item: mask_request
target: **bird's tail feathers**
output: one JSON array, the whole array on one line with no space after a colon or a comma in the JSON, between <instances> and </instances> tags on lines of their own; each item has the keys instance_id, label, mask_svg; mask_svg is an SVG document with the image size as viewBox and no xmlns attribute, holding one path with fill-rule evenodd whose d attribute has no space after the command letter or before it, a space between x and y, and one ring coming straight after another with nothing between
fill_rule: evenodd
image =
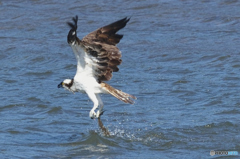
<instances>
[{"instance_id":1,"label":"bird's tail feathers","mask_svg":"<svg viewBox=\"0 0 240 159\"><path fill-rule=\"evenodd\" d=\"M121 90L116 89L109 85L103 82L102 81L101 86L102 88L110 94L112 95L118 99L126 103L133 104L134 104L134 100L138 99L134 96L121 91Z\"/></svg>"}]
</instances>

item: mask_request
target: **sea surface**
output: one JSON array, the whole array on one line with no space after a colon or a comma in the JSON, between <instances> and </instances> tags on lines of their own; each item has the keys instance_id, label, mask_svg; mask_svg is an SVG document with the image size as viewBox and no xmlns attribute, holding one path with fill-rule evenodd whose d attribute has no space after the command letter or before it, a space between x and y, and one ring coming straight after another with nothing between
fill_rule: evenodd
<instances>
[{"instance_id":1,"label":"sea surface","mask_svg":"<svg viewBox=\"0 0 240 159\"><path fill-rule=\"evenodd\" d=\"M101 0L97 1L81 0L70 1L66 0L1 0L0 5L0 159L51 158L55 159L82 158L149 158L153 159L158 158L170 159L175 158L240 158L240 0L139 0L135 1L123 0ZM93 30L125 17L132 17L125 28L118 33L125 34L118 46L122 53L122 63L120 67L120 71L113 74L113 78L107 83L114 87L134 95L138 98L134 105L128 105L109 95L102 95L105 111L101 119L104 126L108 129L110 136L105 135L99 127L97 118L93 120L88 117L93 104L85 94L77 93L73 94L63 89L58 89L57 85L67 78L73 78L76 72L76 59L70 47L67 43L67 35L70 28L67 24L77 14L79 18L78 35L80 39ZM234 156L210 155L210 150L221 151L238 151L239 155Z\"/></svg>"}]
</instances>

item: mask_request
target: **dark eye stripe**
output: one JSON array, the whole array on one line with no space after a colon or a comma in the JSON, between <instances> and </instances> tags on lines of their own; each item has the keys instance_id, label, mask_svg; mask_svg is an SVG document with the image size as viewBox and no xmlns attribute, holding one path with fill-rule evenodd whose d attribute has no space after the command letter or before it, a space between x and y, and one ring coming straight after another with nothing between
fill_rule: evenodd
<instances>
[{"instance_id":1,"label":"dark eye stripe","mask_svg":"<svg viewBox=\"0 0 240 159\"><path fill-rule=\"evenodd\" d=\"M73 84L74 80L73 78L69 84L65 84L65 87L66 85L69 89Z\"/></svg>"}]
</instances>

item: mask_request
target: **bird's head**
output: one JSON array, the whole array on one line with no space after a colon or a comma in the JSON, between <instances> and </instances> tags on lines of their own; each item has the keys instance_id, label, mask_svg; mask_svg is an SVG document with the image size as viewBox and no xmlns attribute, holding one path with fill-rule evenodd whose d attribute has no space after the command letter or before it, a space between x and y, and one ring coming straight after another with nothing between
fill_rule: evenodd
<instances>
[{"instance_id":1,"label":"bird's head","mask_svg":"<svg viewBox=\"0 0 240 159\"><path fill-rule=\"evenodd\" d=\"M72 88L71 88L73 85L73 81L75 80L71 79L66 79L63 81L59 84L58 83L58 88L63 88L70 91L70 92L74 92Z\"/></svg>"}]
</instances>

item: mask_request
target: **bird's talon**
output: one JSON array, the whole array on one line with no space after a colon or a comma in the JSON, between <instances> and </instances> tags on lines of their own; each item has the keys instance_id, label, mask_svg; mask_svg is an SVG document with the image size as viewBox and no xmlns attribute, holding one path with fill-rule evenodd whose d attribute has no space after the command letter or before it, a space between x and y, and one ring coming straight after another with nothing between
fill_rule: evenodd
<instances>
[{"instance_id":1,"label":"bird's talon","mask_svg":"<svg viewBox=\"0 0 240 159\"><path fill-rule=\"evenodd\" d=\"M96 118L97 114L93 111L95 110L91 110L89 113L90 118L92 119Z\"/></svg>"},{"instance_id":2,"label":"bird's talon","mask_svg":"<svg viewBox=\"0 0 240 159\"><path fill-rule=\"evenodd\" d=\"M96 116L96 118L99 118L102 114L103 116L103 112L105 111L99 110L98 109Z\"/></svg>"}]
</instances>

